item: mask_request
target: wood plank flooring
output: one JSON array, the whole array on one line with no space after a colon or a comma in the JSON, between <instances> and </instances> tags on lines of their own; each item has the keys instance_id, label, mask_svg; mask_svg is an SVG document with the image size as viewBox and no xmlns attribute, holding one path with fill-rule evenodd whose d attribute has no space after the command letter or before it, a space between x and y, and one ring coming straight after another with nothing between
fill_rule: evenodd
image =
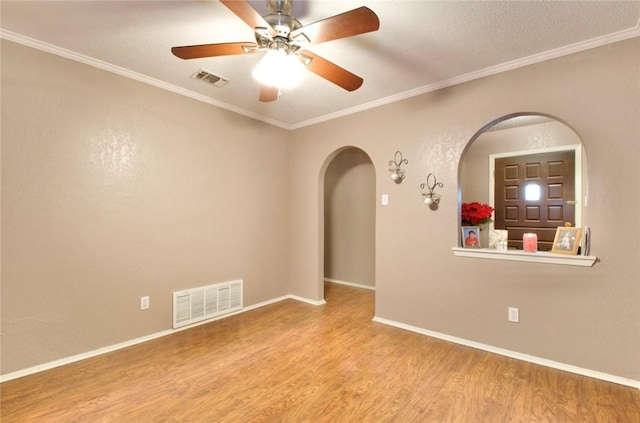
<instances>
[{"instance_id":1,"label":"wood plank flooring","mask_svg":"<svg viewBox=\"0 0 640 423\"><path fill-rule=\"evenodd\" d=\"M326 306L314 306L292 300L284 301L121 350L1 384L0 410L2 423L25 422L332 422L640 422L640 390L622 386L515 360L372 322L375 296L372 291L326 283Z\"/></svg>"}]
</instances>

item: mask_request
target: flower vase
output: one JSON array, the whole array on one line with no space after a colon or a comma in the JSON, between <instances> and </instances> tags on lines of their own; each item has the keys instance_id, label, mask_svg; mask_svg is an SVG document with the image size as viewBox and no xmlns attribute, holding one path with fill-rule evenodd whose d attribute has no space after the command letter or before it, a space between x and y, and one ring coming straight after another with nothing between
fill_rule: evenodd
<instances>
[{"instance_id":1,"label":"flower vase","mask_svg":"<svg viewBox=\"0 0 640 423\"><path fill-rule=\"evenodd\" d=\"M494 208L487 204L476 202L472 202L470 203L462 203L461 208L461 212L460 214L462 226L477 226L481 232L478 235L480 242L480 248L488 248L489 244L489 231L487 230L487 225L493 221L491 217L494 211Z\"/></svg>"},{"instance_id":2,"label":"flower vase","mask_svg":"<svg viewBox=\"0 0 640 423\"><path fill-rule=\"evenodd\" d=\"M480 232L479 236L480 240L480 247L483 248L488 248L489 244L488 235L489 232L486 227L488 225L481 225L479 226Z\"/></svg>"}]
</instances>

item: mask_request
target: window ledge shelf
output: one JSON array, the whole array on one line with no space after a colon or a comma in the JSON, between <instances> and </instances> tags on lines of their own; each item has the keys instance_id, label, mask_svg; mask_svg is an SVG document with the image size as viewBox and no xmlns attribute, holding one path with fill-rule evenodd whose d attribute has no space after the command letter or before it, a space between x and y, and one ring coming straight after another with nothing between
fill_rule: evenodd
<instances>
[{"instance_id":1,"label":"window ledge shelf","mask_svg":"<svg viewBox=\"0 0 640 423\"><path fill-rule=\"evenodd\" d=\"M548 252L542 252L530 253L519 250L515 250L499 251L494 249L480 248L466 248L454 247L452 250L455 256L498 260L513 261L530 262L565 265L589 267L593 266L597 259L595 256L569 255L556 254Z\"/></svg>"}]
</instances>

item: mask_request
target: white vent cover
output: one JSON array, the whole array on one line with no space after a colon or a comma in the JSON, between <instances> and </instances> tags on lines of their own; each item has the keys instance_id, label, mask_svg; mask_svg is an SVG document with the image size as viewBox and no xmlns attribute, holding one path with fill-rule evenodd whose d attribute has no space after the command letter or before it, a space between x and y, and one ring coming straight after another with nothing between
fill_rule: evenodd
<instances>
[{"instance_id":1,"label":"white vent cover","mask_svg":"<svg viewBox=\"0 0 640 423\"><path fill-rule=\"evenodd\" d=\"M242 309L243 305L243 280L237 280L228 282L180 291L173 293L173 328L177 328L212 318L218 316Z\"/></svg>"},{"instance_id":2,"label":"white vent cover","mask_svg":"<svg viewBox=\"0 0 640 423\"><path fill-rule=\"evenodd\" d=\"M221 87L227 84L229 80L222 77L214 74L204 69L200 69L200 70L193 74L191 77L195 79L198 79L204 82L208 83L217 87Z\"/></svg>"}]
</instances>

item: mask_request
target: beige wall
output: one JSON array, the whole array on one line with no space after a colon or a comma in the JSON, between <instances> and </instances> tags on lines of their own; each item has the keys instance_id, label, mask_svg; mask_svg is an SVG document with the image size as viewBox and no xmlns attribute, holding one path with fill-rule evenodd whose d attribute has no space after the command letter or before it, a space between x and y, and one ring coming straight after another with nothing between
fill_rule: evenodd
<instances>
[{"instance_id":1,"label":"beige wall","mask_svg":"<svg viewBox=\"0 0 640 423\"><path fill-rule=\"evenodd\" d=\"M170 329L173 291L241 278L245 281L244 304L250 305L288 294L288 259L288 132L202 103L78 63L3 41L2 55L2 374ZM150 295L151 309L139 311L140 296Z\"/></svg>"},{"instance_id":2,"label":"beige wall","mask_svg":"<svg viewBox=\"0 0 640 423\"><path fill-rule=\"evenodd\" d=\"M382 170L376 173L376 194L389 193L390 206L376 206L376 316L505 349L640 381L640 271L637 218L640 201L639 173L640 39L636 38L430 93L289 133L143 84L7 42L2 43L2 374L170 328L170 293L180 288L244 277L246 306L288 293L315 300L323 299L324 231L323 204L325 170L340 148L354 145L367 153L377 169L384 169L397 149L409 160L406 181L396 186ZM555 115L570 125L582 139L589 162L589 223L593 232L592 253L600 259L593 268L456 258L450 250L458 241L458 163L467 143L482 126L504 115L526 111ZM419 187L431 171L444 183L441 206L434 212L423 205ZM520 324L507 323L507 306L520 307ZM151 310L138 310L141 295L151 295Z\"/></svg>"},{"instance_id":3,"label":"beige wall","mask_svg":"<svg viewBox=\"0 0 640 423\"><path fill-rule=\"evenodd\" d=\"M377 173L377 194L390 193L390 206L377 206L376 241L376 316L385 319L537 357L640 381L640 270L637 217L640 201L639 171L640 107L640 37L478 80L295 131L290 166L296 181L291 190L292 217L291 236L291 289L294 294L321 299L321 287L318 273L322 260L319 197L323 185L319 178L331 153L355 140L378 168L391 160L393 151L400 150L409 161L405 183L396 187L384 172ZM510 262L454 257L451 250L458 242L458 163L469 140L487 123L514 112L540 112L558 117L571 126L582 139L589 162L589 224L593 232L592 254L600 260L591 268L534 263ZM431 171L444 183L440 208L433 212L422 205L419 186ZM508 306L520 308L520 324L507 322Z\"/></svg>"},{"instance_id":4,"label":"beige wall","mask_svg":"<svg viewBox=\"0 0 640 423\"><path fill-rule=\"evenodd\" d=\"M330 163L325 174L324 209L325 226L324 249L324 277L340 281L369 286L375 286L375 170L369 157L361 149L349 148L340 152Z\"/></svg>"}]
</instances>

